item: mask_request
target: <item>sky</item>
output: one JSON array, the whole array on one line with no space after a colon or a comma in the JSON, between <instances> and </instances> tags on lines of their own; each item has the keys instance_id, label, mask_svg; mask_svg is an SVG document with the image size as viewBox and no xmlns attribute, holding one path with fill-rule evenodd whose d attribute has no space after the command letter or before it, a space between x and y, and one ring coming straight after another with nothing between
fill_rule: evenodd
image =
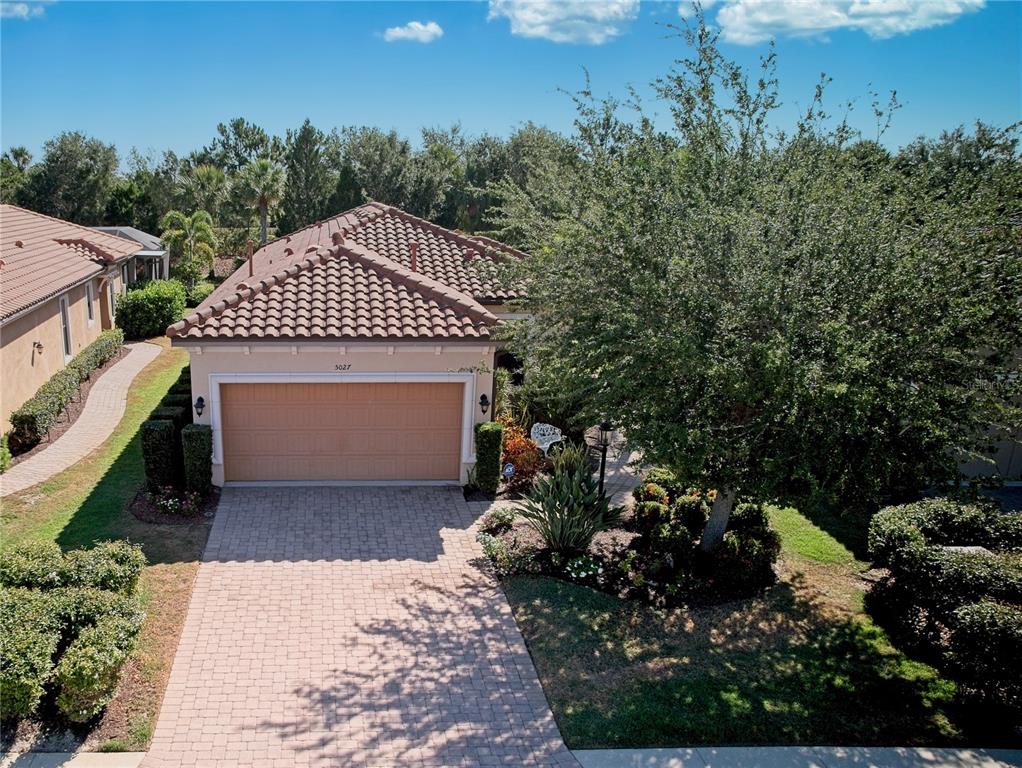
<instances>
[{"instance_id":1,"label":"sky","mask_svg":"<svg viewBox=\"0 0 1022 768\"><path fill-rule=\"evenodd\" d=\"M663 126L669 121L664 108L653 103L650 82L690 52L668 27L691 15L691 3L620 0L492 0L488 2L74 2L14 2L0 1L0 147L24 145L38 158L45 140L64 130L79 130L116 145L123 159L132 146L144 153L171 149L182 155L211 141L218 123L240 115L279 135L308 118L323 130L346 125L374 125L416 140L422 127L460 125L465 133L506 135L528 120L568 133L575 115L568 92L581 88L588 69L594 93L621 97L634 85ZM822 72L833 78L826 99L835 112L850 99L857 100L851 122L875 139L869 93L896 90L902 106L882 141L893 147L980 119L1001 127L1022 119L1022 3L975 0L719 0L704 3L707 20L720 31L723 52L743 65L754 66L775 38L782 107L776 119L788 124L807 103Z\"/></svg>"}]
</instances>

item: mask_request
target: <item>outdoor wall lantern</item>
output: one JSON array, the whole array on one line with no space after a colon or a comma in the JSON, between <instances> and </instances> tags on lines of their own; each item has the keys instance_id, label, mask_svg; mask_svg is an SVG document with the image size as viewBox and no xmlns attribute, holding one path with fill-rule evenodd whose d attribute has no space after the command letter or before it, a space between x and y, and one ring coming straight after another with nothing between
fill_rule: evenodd
<instances>
[{"instance_id":1,"label":"outdoor wall lantern","mask_svg":"<svg viewBox=\"0 0 1022 768\"><path fill-rule=\"evenodd\" d=\"M490 401L487 395L485 393L480 396L479 404L481 411L484 415L488 412L490 405Z\"/></svg>"},{"instance_id":2,"label":"outdoor wall lantern","mask_svg":"<svg viewBox=\"0 0 1022 768\"><path fill-rule=\"evenodd\" d=\"M199 396L194 404L195 411L198 416L201 416L205 407L205 402L203 397Z\"/></svg>"},{"instance_id":3,"label":"outdoor wall lantern","mask_svg":"<svg viewBox=\"0 0 1022 768\"><path fill-rule=\"evenodd\" d=\"M604 487L606 464L607 452L610 444L612 431L612 426L609 421L605 420L599 424L599 438L598 446L601 452L601 458L599 484L599 493L601 497L604 495Z\"/></svg>"}]
</instances>

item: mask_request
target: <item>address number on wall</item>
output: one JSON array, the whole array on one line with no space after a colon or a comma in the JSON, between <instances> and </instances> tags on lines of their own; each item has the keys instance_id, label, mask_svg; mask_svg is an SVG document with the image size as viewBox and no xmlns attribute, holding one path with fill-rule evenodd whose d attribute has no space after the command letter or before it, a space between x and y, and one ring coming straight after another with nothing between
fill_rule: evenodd
<instances>
[{"instance_id":1,"label":"address number on wall","mask_svg":"<svg viewBox=\"0 0 1022 768\"><path fill-rule=\"evenodd\" d=\"M335 364L335 371L346 371L351 369L352 364L348 363L349 364Z\"/></svg>"}]
</instances>

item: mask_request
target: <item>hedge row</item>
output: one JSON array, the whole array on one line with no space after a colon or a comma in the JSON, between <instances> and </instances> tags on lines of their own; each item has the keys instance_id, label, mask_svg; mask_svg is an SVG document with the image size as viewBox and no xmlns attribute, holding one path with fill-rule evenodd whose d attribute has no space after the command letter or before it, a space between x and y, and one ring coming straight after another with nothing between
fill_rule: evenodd
<instances>
[{"instance_id":1,"label":"hedge row","mask_svg":"<svg viewBox=\"0 0 1022 768\"><path fill-rule=\"evenodd\" d=\"M130 654L145 617L137 599L131 596L145 561L140 549L125 542L111 542L89 550L74 550L63 556L53 542L16 547L0 557L0 695L6 715L25 716L33 714L49 689L55 691L57 707L72 721L84 722L95 717L112 697L121 667Z\"/></svg>"},{"instance_id":2,"label":"hedge row","mask_svg":"<svg viewBox=\"0 0 1022 768\"><path fill-rule=\"evenodd\" d=\"M93 371L119 352L124 342L124 333L118 329L105 331L62 369L53 376L27 401L10 416L12 431L17 440L25 444L38 443L70 403L79 389L82 382L88 379Z\"/></svg>"},{"instance_id":3,"label":"hedge row","mask_svg":"<svg viewBox=\"0 0 1022 768\"><path fill-rule=\"evenodd\" d=\"M184 485L186 490L205 494L210 490L212 483L212 468L211 464L212 454L212 431L210 425L189 424L183 429L181 434L184 471Z\"/></svg>"},{"instance_id":4,"label":"hedge row","mask_svg":"<svg viewBox=\"0 0 1022 768\"><path fill-rule=\"evenodd\" d=\"M993 504L966 504L944 498L882 509L872 520L869 531L869 550L876 564L887 567L891 574L873 588L867 605L873 613L907 639L943 660L950 673L968 694L1022 711L1022 668L1017 664L1022 645L1022 515L1002 512Z\"/></svg>"},{"instance_id":5,"label":"hedge row","mask_svg":"<svg viewBox=\"0 0 1022 768\"><path fill-rule=\"evenodd\" d=\"M501 474L501 459L503 443L503 428L500 422L492 421L477 424L475 428L475 443L476 453L475 478L477 486L483 491L489 493L496 493L499 485Z\"/></svg>"}]
</instances>

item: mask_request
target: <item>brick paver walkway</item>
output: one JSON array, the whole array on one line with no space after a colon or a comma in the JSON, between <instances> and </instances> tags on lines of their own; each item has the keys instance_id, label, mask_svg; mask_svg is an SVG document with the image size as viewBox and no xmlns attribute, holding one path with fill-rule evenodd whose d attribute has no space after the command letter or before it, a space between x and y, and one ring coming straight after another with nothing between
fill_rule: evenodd
<instances>
[{"instance_id":1,"label":"brick paver walkway","mask_svg":"<svg viewBox=\"0 0 1022 768\"><path fill-rule=\"evenodd\" d=\"M473 514L457 488L229 488L224 490L196 584L146 766L493 766L577 766L560 737L524 643L499 585L479 567Z\"/></svg>"},{"instance_id":2,"label":"brick paver walkway","mask_svg":"<svg viewBox=\"0 0 1022 768\"><path fill-rule=\"evenodd\" d=\"M106 440L119 422L124 412L128 391L137 374L158 356L162 350L159 346L143 342L126 345L129 350L122 359L110 367L91 387L85 407L73 425L51 445L16 465L0 476L0 497L21 491L46 480L71 466L89 454Z\"/></svg>"}]
</instances>

